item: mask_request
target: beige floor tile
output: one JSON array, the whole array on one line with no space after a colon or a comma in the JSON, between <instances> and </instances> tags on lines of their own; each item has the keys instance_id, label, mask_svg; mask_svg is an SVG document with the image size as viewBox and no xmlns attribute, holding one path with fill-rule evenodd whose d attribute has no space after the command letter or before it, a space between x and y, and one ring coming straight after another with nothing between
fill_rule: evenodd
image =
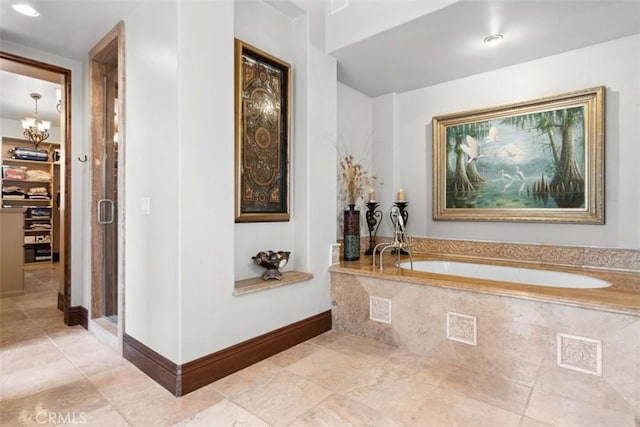
<instances>
[{"instance_id":1,"label":"beige floor tile","mask_svg":"<svg viewBox=\"0 0 640 427\"><path fill-rule=\"evenodd\" d=\"M414 373L388 371L378 377L375 384L350 391L346 395L352 399L364 404L402 423L409 421L405 415L418 411L437 387L427 381L428 375L421 371Z\"/></svg>"},{"instance_id":2,"label":"beige floor tile","mask_svg":"<svg viewBox=\"0 0 640 427\"><path fill-rule=\"evenodd\" d=\"M459 368L451 371L440 385L441 389L457 393L466 397L483 402L506 410L518 414L523 414L526 408L529 397L531 393L531 388L520 384L508 381L497 376L491 376L469 370Z\"/></svg>"},{"instance_id":3,"label":"beige floor tile","mask_svg":"<svg viewBox=\"0 0 640 427\"><path fill-rule=\"evenodd\" d=\"M141 394L147 389L151 387L162 387L134 366L130 364L123 364L98 373L93 374L88 377L89 381L102 393L108 398L113 401L132 399Z\"/></svg>"},{"instance_id":4,"label":"beige floor tile","mask_svg":"<svg viewBox=\"0 0 640 427\"><path fill-rule=\"evenodd\" d=\"M566 396L544 390L536 385L525 413L527 417L558 426L600 427L604 426L627 427L637 427L632 411L613 406L608 407L605 402L596 403L579 399L583 398L590 399L589 397L579 395L580 390L576 389L576 398L572 399Z\"/></svg>"},{"instance_id":5,"label":"beige floor tile","mask_svg":"<svg viewBox=\"0 0 640 427\"><path fill-rule=\"evenodd\" d=\"M121 414L120 414L112 407L110 405L91 411L82 413L70 422L58 425L70 425L75 426L82 425L94 427L126 427L130 426Z\"/></svg>"},{"instance_id":6,"label":"beige floor tile","mask_svg":"<svg viewBox=\"0 0 640 427\"><path fill-rule=\"evenodd\" d=\"M531 418L524 416L526 417L522 417L520 427L555 427L551 424L550 424Z\"/></svg>"},{"instance_id":7,"label":"beige floor tile","mask_svg":"<svg viewBox=\"0 0 640 427\"><path fill-rule=\"evenodd\" d=\"M458 426L463 427L519 427L521 416L499 408L440 389L436 389L429 397L421 408L417 411L404 414L403 421L406 425L413 426L448 427Z\"/></svg>"},{"instance_id":8,"label":"beige floor tile","mask_svg":"<svg viewBox=\"0 0 640 427\"><path fill-rule=\"evenodd\" d=\"M5 323L3 329L0 333L0 348L4 349L21 345L39 337L44 336L44 332L41 328L36 326L32 321L27 319L28 320L17 322Z\"/></svg>"},{"instance_id":9,"label":"beige floor tile","mask_svg":"<svg viewBox=\"0 0 640 427\"><path fill-rule=\"evenodd\" d=\"M227 400L220 402L177 424L177 426L202 427L226 426L243 427L269 427L269 425L254 415L234 403Z\"/></svg>"},{"instance_id":10,"label":"beige floor tile","mask_svg":"<svg viewBox=\"0 0 640 427\"><path fill-rule=\"evenodd\" d=\"M181 397L181 399L192 400L196 400L205 402L209 405L213 405L219 403L226 398L221 394L214 388L212 384L208 385L200 388L185 395Z\"/></svg>"},{"instance_id":11,"label":"beige floor tile","mask_svg":"<svg viewBox=\"0 0 640 427\"><path fill-rule=\"evenodd\" d=\"M106 345L97 340L92 336L89 340L85 339L75 344L62 347L62 351L71 362L86 375L90 375L99 372L128 363L122 356Z\"/></svg>"},{"instance_id":12,"label":"beige floor tile","mask_svg":"<svg viewBox=\"0 0 640 427\"><path fill-rule=\"evenodd\" d=\"M347 335L346 333L335 330L331 330L326 332L307 341L308 343L312 343L317 345L324 346L330 344Z\"/></svg>"},{"instance_id":13,"label":"beige floor tile","mask_svg":"<svg viewBox=\"0 0 640 427\"><path fill-rule=\"evenodd\" d=\"M277 426L284 426L328 397L332 392L312 382L287 371L281 371L269 380L234 397L233 401L272 425Z\"/></svg>"},{"instance_id":14,"label":"beige floor tile","mask_svg":"<svg viewBox=\"0 0 640 427\"><path fill-rule=\"evenodd\" d=\"M299 417L290 424L291 427L297 427L322 426L326 427L347 426L390 427L400 426L400 425L379 411L345 396L334 394L316 406Z\"/></svg>"},{"instance_id":15,"label":"beige floor tile","mask_svg":"<svg viewBox=\"0 0 640 427\"><path fill-rule=\"evenodd\" d=\"M438 385L442 382L451 371L458 368L454 365L439 359L402 350L396 350L387 359L389 363L401 366L413 372L422 371L423 376L428 383Z\"/></svg>"},{"instance_id":16,"label":"beige floor tile","mask_svg":"<svg viewBox=\"0 0 640 427\"><path fill-rule=\"evenodd\" d=\"M358 357L327 349L322 349L290 365L287 370L314 382L323 387L337 393L344 393L351 390L375 384L377 381L378 369L386 363L383 359L362 354Z\"/></svg>"},{"instance_id":17,"label":"beige floor tile","mask_svg":"<svg viewBox=\"0 0 640 427\"><path fill-rule=\"evenodd\" d=\"M374 357L386 358L394 352L395 348L361 337L349 335L345 335L326 345L326 348L336 351L351 355L358 355L363 354Z\"/></svg>"},{"instance_id":18,"label":"beige floor tile","mask_svg":"<svg viewBox=\"0 0 640 427\"><path fill-rule=\"evenodd\" d=\"M62 350L63 350L67 347L76 345L82 342L92 342L97 341L96 337L90 334L82 326L79 325L53 331L47 334L54 343Z\"/></svg>"},{"instance_id":19,"label":"beige floor tile","mask_svg":"<svg viewBox=\"0 0 640 427\"><path fill-rule=\"evenodd\" d=\"M212 384L213 388L226 397L236 395L249 388L253 388L258 384L268 381L272 377L283 369L268 359L250 366L242 370L232 374L217 381Z\"/></svg>"},{"instance_id":20,"label":"beige floor tile","mask_svg":"<svg viewBox=\"0 0 640 427\"><path fill-rule=\"evenodd\" d=\"M171 426L179 422L190 418L207 408L209 404L203 401L191 399L185 399L177 398L159 385L155 384L134 393L125 393L116 395L109 399L112 405L126 420L130 425L143 427L152 426Z\"/></svg>"},{"instance_id":21,"label":"beige floor tile","mask_svg":"<svg viewBox=\"0 0 640 427\"><path fill-rule=\"evenodd\" d=\"M317 345L307 342L303 342L303 343L288 349L273 356L269 360L277 365L281 367L285 367L290 365L312 354L320 349L321 347Z\"/></svg>"},{"instance_id":22,"label":"beige floor tile","mask_svg":"<svg viewBox=\"0 0 640 427\"><path fill-rule=\"evenodd\" d=\"M66 359L59 359L35 367L18 370L3 374L2 382L0 384L0 400L20 398L52 388L54 388L83 379L82 375L71 362Z\"/></svg>"},{"instance_id":23,"label":"beige floor tile","mask_svg":"<svg viewBox=\"0 0 640 427\"><path fill-rule=\"evenodd\" d=\"M65 356L46 335L38 335L37 337L23 342L19 345L0 348L0 374L7 374L24 369L37 368L55 360L65 359Z\"/></svg>"},{"instance_id":24,"label":"beige floor tile","mask_svg":"<svg viewBox=\"0 0 640 427\"><path fill-rule=\"evenodd\" d=\"M572 400L579 401L594 407L599 407L620 412L637 412L640 416L640 388L638 381L634 381L639 376L640 354L617 354L611 352L611 346L607 346L605 355L609 355L609 363L616 363L625 364L628 368L623 371L628 378L625 378L626 385L621 386L620 375L615 375L603 368L604 373L602 377L558 367L556 359L544 361L543 368L534 389L534 395L551 394ZM634 344L629 342L629 346Z\"/></svg>"},{"instance_id":25,"label":"beige floor tile","mask_svg":"<svg viewBox=\"0 0 640 427\"><path fill-rule=\"evenodd\" d=\"M2 425L52 425L70 423L73 419L82 424L84 414L106 407L109 403L87 380L82 380L56 387L50 387L41 392L31 394L23 398L7 400L3 401L0 407L2 414Z\"/></svg>"}]
</instances>

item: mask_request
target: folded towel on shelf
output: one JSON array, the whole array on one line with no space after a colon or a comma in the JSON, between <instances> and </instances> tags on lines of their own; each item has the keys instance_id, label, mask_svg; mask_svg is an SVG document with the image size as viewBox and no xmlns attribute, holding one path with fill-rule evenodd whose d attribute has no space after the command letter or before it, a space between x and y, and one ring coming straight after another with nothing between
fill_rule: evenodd
<instances>
[{"instance_id":1,"label":"folded towel on shelf","mask_svg":"<svg viewBox=\"0 0 640 427\"><path fill-rule=\"evenodd\" d=\"M2 188L2 198L5 199L12 199L14 200L19 199L23 199L25 198L25 194L24 190L19 187L15 186L7 186Z\"/></svg>"},{"instance_id":2,"label":"folded towel on shelf","mask_svg":"<svg viewBox=\"0 0 640 427\"><path fill-rule=\"evenodd\" d=\"M39 170L32 170L30 169L26 171L25 177L26 180L35 181L40 181L47 182L51 181L51 174L45 171Z\"/></svg>"},{"instance_id":3,"label":"folded towel on shelf","mask_svg":"<svg viewBox=\"0 0 640 427\"><path fill-rule=\"evenodd\" d=\"M32 187L28 189L27 195L29 199L50 199L50 197L48 191L46 187Z\"/></svg>"},{"instance_id":4,"label":"folded towel on shelf","mask_svg":"<svg viewBox=\"0 0 640 427\"><path fill-rule=\"evenodd\" d=\"M51 216L51 208L33 208L29 209L29 214L28 216L32 218L50 218Z\"/></svg>"},{"instance_id":5,"label":"folded towel on shelf","mask_svg":"<svg viewBox=\"0 0 640 427\"><path fill-rule=\"evenodd\" d=\"M51 229L51 225L47 223L33 223L35 224L31 224L29 227L30 230L49 230Z\"/></svg>"}]
</instances>

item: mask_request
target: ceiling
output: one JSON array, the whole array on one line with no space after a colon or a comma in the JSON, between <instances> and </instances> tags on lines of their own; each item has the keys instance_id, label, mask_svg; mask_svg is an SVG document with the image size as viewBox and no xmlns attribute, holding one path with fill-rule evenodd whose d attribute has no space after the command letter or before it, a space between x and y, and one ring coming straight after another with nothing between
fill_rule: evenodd
<instances>
[{"instance_id":1,"label":"ceiling","mask_svg":"<svg viewBox=\"0 0 640 427\"><path fill-rule=\"evenodd\" d=\"M498 1L465 0L331 53L338 60L338 81L372 97L393 92L403 92L556 54L634 34L640 33L640 0L585 0L535 1L520 0ZM90 49L120 20L141 4L142 0L32 0L28 2L42 13L39 18L28 18L15 13L10 6L14 0L0 0L0 39L80 61L86 60ZM495 31L504 33L504 41L495 47L481 43L484 37ZM282 0L267 0L272 4ZM3 101L5 88L3 79Z\"/></svg>"},{"instance_id":2,"label":"ceiling","mask_svg":"<svg viewBox=\"0 0 640 427\"><path fill-rule=\"evenodd\" d=\"M60 89L61 85L47 81L5 71L0 71L0 86L2 95L0 101L0 117L15 120L20 120L26 116L34 117L35 102L30 96L31 93L39 93L42 97L38 102L38 118L52 122L52 126L60 127L60 114L57 109L56 89Z\"/></svg>"},{"instance_id":3,"label":"ceiling","mask_svg":"<svg viewBox=\"0 0 640 427\"><path fill-rule=\"evenodd\" d=\"M338 81L370 96L377 96L394 92L404 92L549 56L635 34L640 33L640 0L610 1L587 0L541 1L512 0L508 1L488 1L469 0L459 2L417 19L331 53L338 60ZM482 42L485 37L497 31L505 36L499 44L491 46Z\"/></svg>"},{"instance_id":4,"label":"ceiling","mask_svg":"<svg viewBox=\"0 0 640 427\"><path fill-rule=\"evenodd\" d=\"M0 36L2 40L29 47L81 62L85 61L91 48L124 17L135 7L139 5L141 1L95 0L36 0L32 1L14 0L0 0ZM33 116L35 103L30 97L30 93L40 93L42 97L38 104L39 118L51 121L53 126L60 126L60 115L56 109L57 102L55 91L61 85L11 72L0 71L0 117L8 119L18 120L27 115ZM10 6L18 1L28 3L40 12L40 17L30 18L16 13Z\"/></svg>"}]
</instances>

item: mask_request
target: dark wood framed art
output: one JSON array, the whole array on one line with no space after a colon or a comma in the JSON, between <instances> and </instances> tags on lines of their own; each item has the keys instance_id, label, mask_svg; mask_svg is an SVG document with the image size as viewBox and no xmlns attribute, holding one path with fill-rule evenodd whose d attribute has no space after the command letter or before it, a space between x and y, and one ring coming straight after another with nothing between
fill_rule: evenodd
<instances>
[{"instance_id":1,"label":"dark wood framed art","mask_svg":"<svg viewBox=\"0 0 640 427\"><path fill-rule=\"evenodd\" d=\"M248 222L288 221L290 217L289 203L290 111L291 101L291 68L289 64L267 53L236 39L235 46L235 222Z\"/></svg>"},{"instance_id":2,"label":"dark wood framed art","mask_svg":"<svg viewBox=\"0 0 640 427\"><path fill-rule=\"evenodd\" d=\"M433 117L434 220L501 221L599 224L604 223L604 104L605 88L602 86L506 105Z\"/></svg>"}]
</instances>

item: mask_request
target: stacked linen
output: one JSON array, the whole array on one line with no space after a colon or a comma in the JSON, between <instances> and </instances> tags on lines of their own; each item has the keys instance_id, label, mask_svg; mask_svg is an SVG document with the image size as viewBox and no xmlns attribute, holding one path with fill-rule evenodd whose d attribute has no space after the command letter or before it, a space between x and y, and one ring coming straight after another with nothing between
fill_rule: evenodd
<instances>
[{"instance_id":1,"label":"stacked linen","mask_svg":"<svg viewBox=\"0 0 640 427\"><path fill-rule=\"evenodd\" d=\"M6 186L2 188L2 198L6 200L16 200L25 199L25 192L20 187L14 186Z\"/></svg>"},{"instance_id":2,"label":"stacked linen","mask_svg":"<svg viewBox=\"0 0 640 427\"><path fill-rule=\"evenodd\" d=\"M25 175L25 179L31 181L51 182L51 174L48 172L40 170L27 170Z\"/></svg>"},{"instance_id":3,"label":"stacked linen","mask_svg":"<svg viewBox=\"0 0 640 427\"><path fill-rule=\"evenodd\" d=\"M48 191L46 187L31 187L33 188L29 188L27 195L29 199L50 199L50 197Z\"/></svg>"}]
</instances>

